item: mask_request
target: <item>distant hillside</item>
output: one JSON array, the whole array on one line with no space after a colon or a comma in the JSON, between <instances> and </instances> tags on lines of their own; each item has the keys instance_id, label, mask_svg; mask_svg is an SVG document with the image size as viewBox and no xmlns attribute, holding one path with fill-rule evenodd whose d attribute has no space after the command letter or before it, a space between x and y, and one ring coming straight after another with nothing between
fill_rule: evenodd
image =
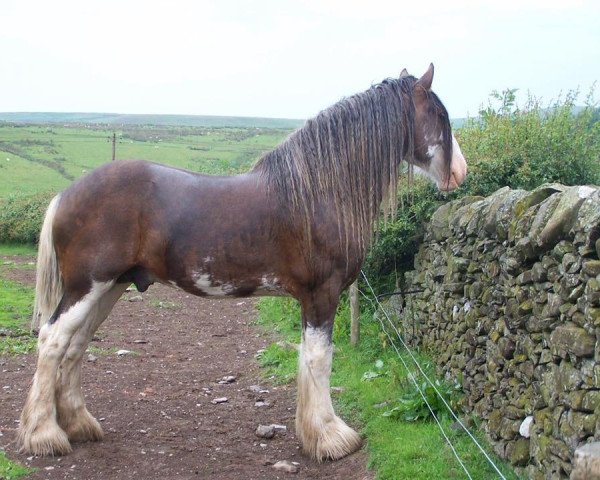
<instances>
[{"instance_id":1,"label":"distant hillside","mask_svg":"<svg viewBox=\"0 0 600 480\"><path fill-rule=\"evenodd\" d=\"M54 123L59 124L97 124L120 125L162 125L204 127L271 128L292 129L302 126L305 120L297 119L262 118L258 117L240 117L193 115L171 115L137 114L95 113L85 113L71 112L67 113L51 112L0 112L0 121L15 123L36 124Z\"/></svg>"}]
</instances>

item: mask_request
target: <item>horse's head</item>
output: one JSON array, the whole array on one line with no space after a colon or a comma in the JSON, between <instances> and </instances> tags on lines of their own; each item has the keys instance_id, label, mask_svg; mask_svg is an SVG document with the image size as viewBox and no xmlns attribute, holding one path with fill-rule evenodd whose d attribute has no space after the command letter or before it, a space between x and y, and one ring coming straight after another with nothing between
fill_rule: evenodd
<instances>
[{"instance_id":1,"label":"horse's head","mask_svg":"<svg viewBox=\"0 0 600 480\"><path fill-rule=\"evenodd\" d=\"M414 145L414 156L409 161L429 176L441 191L451 191L460 186L466 177L467 167L465 159L457 142L452 133L448 113L439 99L431 89L434 70L432 63L426 73L419 79L415 81L413 94L415 109L413 137ZM409 75L404 69L400 77Z\"/></svg>"}]
</instances>

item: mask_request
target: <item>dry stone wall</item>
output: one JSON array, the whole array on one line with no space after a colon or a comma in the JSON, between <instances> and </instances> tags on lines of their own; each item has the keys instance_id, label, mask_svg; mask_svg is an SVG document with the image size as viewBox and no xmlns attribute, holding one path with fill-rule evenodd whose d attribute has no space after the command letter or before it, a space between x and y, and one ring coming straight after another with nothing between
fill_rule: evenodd
<instances>
[{"instance_id":1,"label":"dry stone wall","mask_svg":"<svg viewBox=\"0 0 600 480\"><path fill-rule=\"evenodd\" d=\"M586 186L568 187L550 183L531 192L502 188L487 198L468 197L444 205L434 214L415 262L415 270L406 274L409 288L424 290L409 297L400 318L405 336L414 344L429 352L445 375L461 382L464 390L464 410L480 416L497 453L523 469L531 479L569 478L575 448L600 437L600 188Z\"/></svg>"}]
</instances>

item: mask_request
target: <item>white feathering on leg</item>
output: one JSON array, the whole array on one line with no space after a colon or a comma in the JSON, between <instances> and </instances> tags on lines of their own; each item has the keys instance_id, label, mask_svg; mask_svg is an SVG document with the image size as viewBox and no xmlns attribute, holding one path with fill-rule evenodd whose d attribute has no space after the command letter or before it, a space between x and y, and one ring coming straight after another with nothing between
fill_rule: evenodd
<instances>
[{"instance_id":1,"label":"white feathering on leg","mask_svg":"<svg viewBox=\"0 0 600 480\"><path fill-rule=\"evenodd\" d=\"M98 300L115 285L112 281L104 283L93 281L91 291L66 311L61 314L54 324L45 323L40 330L38 344L39 349L37 367L33 382L21 416L17 439L21 451L39 455L60 455L72 451L66 432L57 424L57 410L55 394L57 390L58 370L72 339L81 328L85 328L86 323L90 315L96 315Z\"/></svg>"},{"instance_id":2,"label":"white feathering on leg","mask_svg":"<svg viewBox=\"0 0 600 480\"><path fill-rule=\"evenodd\" d=\"M330 395L329 380L331 372L333 349L327 334L323 330L308 326L304 331L300 353L298 383L298 397L296 421L296 430L305 452L313 458L321 461L327 458L338 459L353 452L359 448L361 444L360 436L335 415Z\"/></svg>"}]
</instances>

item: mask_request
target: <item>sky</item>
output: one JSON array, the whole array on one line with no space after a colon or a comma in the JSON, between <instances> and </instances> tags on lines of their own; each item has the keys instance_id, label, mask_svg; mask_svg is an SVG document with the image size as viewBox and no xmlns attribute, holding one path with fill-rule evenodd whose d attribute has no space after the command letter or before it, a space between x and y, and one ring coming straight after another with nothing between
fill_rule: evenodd
<instances>
[{"instance_id":1,"label":"sky","mask_svg":"<svg viewBox=\"0 0 600 480\"><path fill-rule=\"evenodd\" d=\"M433 87L453 117L475 116L493 89L519 88L521 103L528 91L546 103L572 89L580 89L582 102L594 82L600 79L600 0L409 1L397 0L283 0L165 1L105 0L98 2L55 0L1 0L0 13L0 112L29 111L183 114L307 118L342 98L366 89L388 77L398 77L403 67L418 78L433 61L435 68Z\"/></svg>"}]
</instances>

